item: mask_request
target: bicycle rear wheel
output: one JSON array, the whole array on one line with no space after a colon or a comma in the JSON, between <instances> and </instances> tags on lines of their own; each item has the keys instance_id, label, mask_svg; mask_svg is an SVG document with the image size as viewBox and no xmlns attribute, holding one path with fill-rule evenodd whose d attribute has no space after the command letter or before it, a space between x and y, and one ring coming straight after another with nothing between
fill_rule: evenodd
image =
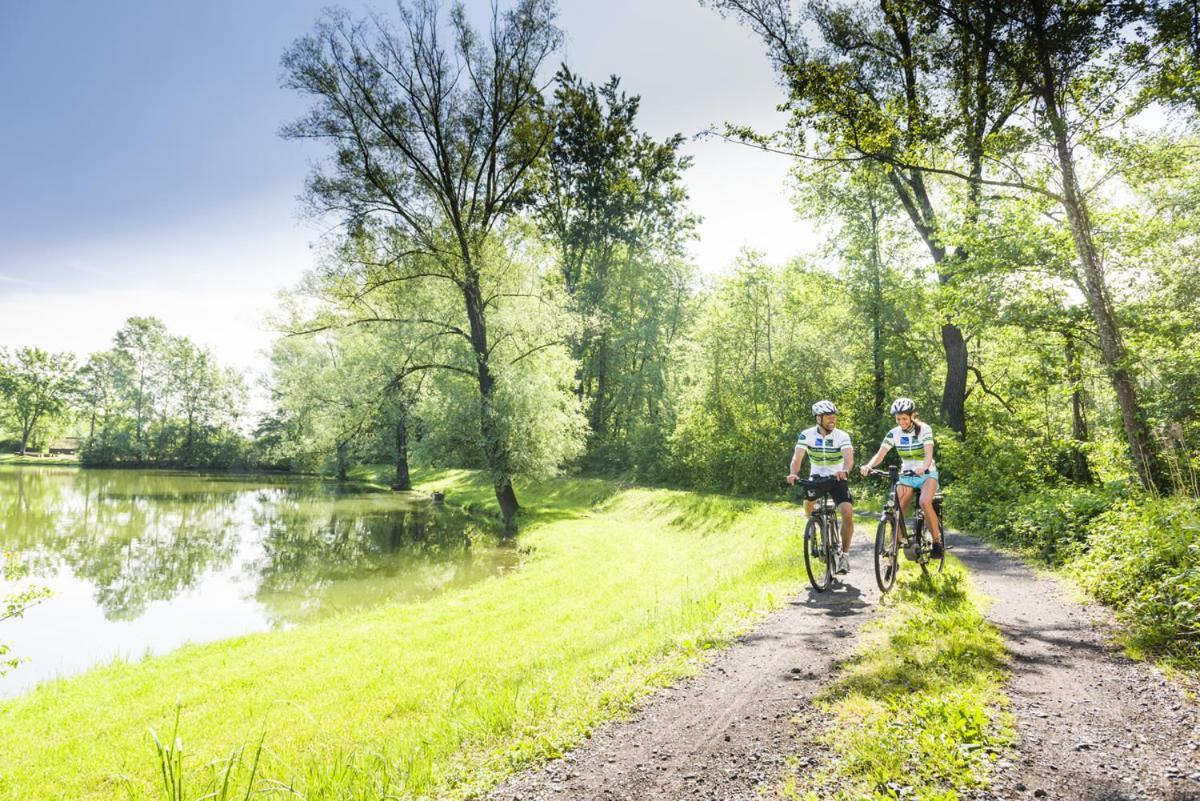
<instances>
[{"instance_id":1,"label":"bicycle rear wheel","mask_svg":"<svg viewBox=\"0 0 1200 801\"><path fill-rule=\"evenodd\" d=\"M894 584L898 570L898 542L895 521L894 517L888 516L881 520L877 529L874 556L876 577L878 586L883 593L888 592Z\"/></svg>"},{"instance_id":2,"label":"bicycle rear wheel","mask_svg":"<svg viewBox=\"0 0 1200 801\"><path fill-rule=\"evenodd\" d=\"M814 516L809 518L804 535L804 558L807 574L814 589L819 592L827 590L831 584L833 565L831 560L835 557L827 546L827 539L825 535L825 522L823 518Z\"/></svg>"}]
</instances>

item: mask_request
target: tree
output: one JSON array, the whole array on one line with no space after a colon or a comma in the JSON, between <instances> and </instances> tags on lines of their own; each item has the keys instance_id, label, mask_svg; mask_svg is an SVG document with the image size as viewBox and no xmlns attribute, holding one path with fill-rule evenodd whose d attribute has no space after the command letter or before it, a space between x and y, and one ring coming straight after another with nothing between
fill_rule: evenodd
<instances>
[{"instance_id":1,"label":"tree","mask_svg":"<svg viewBox=\"0 0 1200 801\"><path fill-rule=\"evenodd\" d=\"M1118 401L1130 457L1143 486L1154 491L1159 465L1158 450L1150 432L1105 273L1103 244L1097 235L1087 188L1081 183L1078 150L1103 146L1106 130L1139 110L1127 91L1147 68L1139 5L1078 0L1052 3L1047 0L997 0L976 4L999 23L986 29L957 6L927 0L927 5L956 30L974 38L1028 89L1037 138L1047 149L1044 158L1057 172L1058 190L1017 179L1008 185L1050 196L1062 209L1074 244L1081 272L1079 287L1087 300L1095 326L1101 358Z\"/></svg>"},{"instance_id":2,"label":"tree","mask_svg":"<svg viewBox=\"0 0 1200 801\"><path fill-rule=\"evenodd\" d=\"M627 468L632 439L643 426L658 427L667 353L684 322L683 317L690 292L691 269L683 259L683 241L692 234L696 220L684 209L687 196L681 179L691 160L679 152L684 139L678 134L659 142L635 127L640 98L622 92L616 76L600 86L586 83L564 66L557 75L554 106L555 136L540 166L535 218L558 263L559 276L580 321L579 335L571 342L572 355L581 362L577 390L588 405L593 455Z\"/></svg>"},{"instance_id":3,"label":"tree","mask_svg":"<svg viewBox=\"0 0 1200 801\"><path fill-rule=\"evenodd\" d=\"M1008 124L1025 96L1023 86L1003 64L998 64L975 28L947 29L921 2L882 0L877 4L808 2L795 17L789 4L771 0L712 0L711 6L738 19L762 38L788 92L787 107L791 114L790 131L779 137L767 137L744 128L731 128L728 133L742 141L824 164L854 164L865 161L880 165L913 227L927 249L942 285L952 284L967 265L970 253L953 245L956 230L975 225L984 199L985 167L1003 157L1016 139ZM961 436L966 434L965 403L969 374L966 336L947 307L940 325L946 370L940 408L942 420ZM984 35L999 25L1002 17L990 10L977 11L969 0L949 0L961 14L972 19ZM958 197L937 192L931 182L944 172L964 176L967 190ZM837 172L819 172L817 176L836 180Z\"/></svg>"},{"instance_id":4,"label":"tree","mask_svg":"<svg viewBox=\"0 0 1200 801\"><path fill-rule=\"evenodd\" d=\"M399 5L399 30L376 18L371 23L351 21L344 12L327 12L311 35L299 39L284 55L285 84L312 99L309 114L283 129L287 138L318 139L331 144L335 155L308 182L308 199L316 213L339 215L351 231L381 232L378 241L399 247L381 262L388 284L424 278L443 282L459 296L466 322L452 331L470 346L474 363L444 367L471 376L476 384L482 445L506 527L513 531L518 505L495 403L497 372L489 322L504 298L490 291L494 267L487 262L498 233L530 199L530 172L554 135L538 83L539 69L561 40L550 0L520 0L509 12L494 11L489 35L481 37L467 22L464 8L455 5L449 16L449 45L445 44L438 6L427 1Z\"/></svg>"},{"instance_id":5,"label":"tree","mask_svg":"<svg viewBox=\"0 0 1200 801\"><path fill-rule=\"evenodd\" d=\"M133 447L140 461L147 461L149 450L146 429L154 414L155 402L159 397L164 377L164 367L167 332L163 323L154 317L132 317L127 320L123 328L116 333L114 350L119 379L124 385L124 393L132 404L134 415Z\"/></svg>"},{"instance_id":6,"label":"tree","mask_svg":"<svg viewBox=\"0 0 1200 801\"><path fill-rule=\"evenodd\" d=\"M0 350L0 395L4 398L16 420L20 431L20 453L24 455L31 437L37 426L68 411L78 387L75 369L75 356L69 353L52 354L35 347L20 348L12 357Z\"/></svg>"}]
</instances>

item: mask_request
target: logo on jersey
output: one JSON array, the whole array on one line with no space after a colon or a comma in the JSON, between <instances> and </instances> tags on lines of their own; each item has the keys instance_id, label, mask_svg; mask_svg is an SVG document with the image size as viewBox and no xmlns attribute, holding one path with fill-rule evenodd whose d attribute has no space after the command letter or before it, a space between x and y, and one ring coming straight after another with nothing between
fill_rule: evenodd
<instances>
[{"instance_id":1,"label":"logo on jersey","mask_svg":"<svg viewBox=\"0 0 1200 801\"><path fill-rule=\"evenodd\" d=\"M900 443L903 444L907 444L911 441L909 436L902 436L900 439Z\"/></svg>"}]
</instances>

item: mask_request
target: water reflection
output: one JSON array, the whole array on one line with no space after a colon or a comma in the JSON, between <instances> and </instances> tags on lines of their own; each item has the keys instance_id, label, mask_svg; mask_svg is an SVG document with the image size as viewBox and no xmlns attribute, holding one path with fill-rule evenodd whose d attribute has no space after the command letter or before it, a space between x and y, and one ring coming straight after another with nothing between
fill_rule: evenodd
<instances>
[{"instance_id":1,"label":"water reflection","mask_svg":"<svg viewBox=\"0 0 1200 801\"><path fill-rule=\"evenodd\" d=\"M322 482L249 479L223 476L41 467L0 467L0 550L18 552L34 582L54 589L54 597L19 620L5 622L0 633L16 654L32 659L0 681L0 698L51 676L74 672L114 657L166 651L181 644L304 622L338 612L396 600L414 600L497 573L516 563L512 550L495 547L494 535L480 521L455 510L434 508L414 496L345 490Z\"/></svg>"}]
</instances>

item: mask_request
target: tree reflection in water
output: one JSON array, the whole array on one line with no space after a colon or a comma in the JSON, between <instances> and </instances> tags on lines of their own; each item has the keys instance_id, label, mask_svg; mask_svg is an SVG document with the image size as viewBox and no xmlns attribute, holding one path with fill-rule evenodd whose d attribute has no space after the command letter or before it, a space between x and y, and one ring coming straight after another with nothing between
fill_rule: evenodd
<instances>
[{"instance_id":1,"label":"tree reflection in water","mask_svg":"<svg viewBox=\"0 0 1200 801\"><path fill-rule=\"evenodd\" d=\"M392 493L347 492L316 481L258 481L235 477L157 472L55 468L0 468L0 549L19 552L25 565L45 583L65 569L94 588L94 601L108 621L135 621L152 602L169 602L185 592L229 591L234 586L252 587L252 597L276 626L392 600L412 600L495 573L516 561L512 551L491 548L494 538L480 519ZM242 579L208 588L205 580L224 572Z\"/></svg>"}]
</instances>

